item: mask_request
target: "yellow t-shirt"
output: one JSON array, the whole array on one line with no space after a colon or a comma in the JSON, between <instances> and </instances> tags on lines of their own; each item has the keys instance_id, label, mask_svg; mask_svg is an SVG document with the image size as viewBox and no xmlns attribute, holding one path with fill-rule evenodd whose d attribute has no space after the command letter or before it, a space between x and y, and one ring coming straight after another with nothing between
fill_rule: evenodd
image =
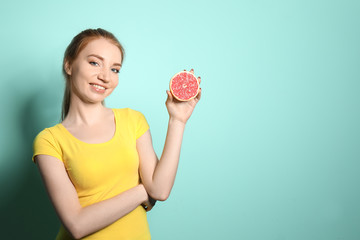
<instances>
[{"instance_id":1,"label":"yellow t-shirt","mask_svg":"<svg viewBox=\"0 0 360 240\"><path fill-rule=\"evenodd\" d=\"M80 203L84 207L105 200L114 196L139 184L139 176L138 172L139 164L139 159L136 147L136 140L150 128L144 116L140 112L127 108L123 109L112 109L114 113L116 126L116 130L112 139L107 142L98 144L92 144L86 143L76 138L61 124L45 129L37 135L34 141L34 148L33 161L35 156L41 154L53 156L62 161L71 180L76 189ZM94 239L101 240L123 239L130 240L147 240L151 238L145 210L139 205L136 209L107 227L82 239L90 240ZM56 240L63 240L72 239L62 225L57 236Z\"/></svg>"}]
</instances>

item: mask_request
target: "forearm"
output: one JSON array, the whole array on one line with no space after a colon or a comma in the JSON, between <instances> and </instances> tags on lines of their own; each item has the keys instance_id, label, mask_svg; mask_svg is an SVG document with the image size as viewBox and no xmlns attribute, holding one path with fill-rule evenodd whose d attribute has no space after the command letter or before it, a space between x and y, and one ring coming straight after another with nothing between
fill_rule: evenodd
<instances>
[{"instance_id":1,"label":"forearm","mask_svg":"<svg viewBox=\"0 0 360 240\"><path fill-rule=\"evenodd\" d=\"M149 131L144 135L137 139L137 148L140 159L140 172L145 188L151 197L157 200L163 201L167 199L169 195L174 183L179 161L181 147L185 126L201 96L201 89L197 97L185 102L181 102L174 99L170 91L167 92L168 97L166 101L166 106L170 117L169 120L168 129L163 151L159 162L152 145L151 135Z\"/></svg>"},{"instance_id":2,"label":"forearm","mask_svg":"<svg viewBox=\"0 0 360 240\"><path fill-rule=\"evenodd\" d=\"M158 162L154 171L152 182L151 191L150 195L152 195L159 200L166 200L169 195L174 183L179 161L182 141L185 127L185 123L170 118L169 120L168 129L163 151L159 162Z\"/></svg>"},{"instance_id":3,"label":"forearm","mask_svg":"<svg viewBox=\"0 0 360 240\"><path fill-rule=\"evenodd\" d=\"M97 231L111 224L117 220L124 216L133 210L137 207L147 199L147 194L142 184L124 192L114 197L91 205L80 209L77 213L73 214L67 222L67 227L71 234L76 238L81 238Z\"/></svg>"}]
</instances>

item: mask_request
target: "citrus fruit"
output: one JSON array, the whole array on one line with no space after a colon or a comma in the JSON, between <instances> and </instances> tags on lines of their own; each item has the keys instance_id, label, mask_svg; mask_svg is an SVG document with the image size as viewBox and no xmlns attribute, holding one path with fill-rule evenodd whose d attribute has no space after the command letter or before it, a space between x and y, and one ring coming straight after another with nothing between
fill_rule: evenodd
<instances>
[{"instance_id":1,"label":"citrus fruit","mask_svg":"<svg viewBox=\"0 0 360 240\"><path fill-rule=\"evenodd\" d=\"M171 78L170 83L170 90L172 94L177 100L182 101L188 101L196 97L199 91L199 82L195 75L191 72L185 71L185 70L178 73L177 73Z\"/></svg>"}]
</instances>

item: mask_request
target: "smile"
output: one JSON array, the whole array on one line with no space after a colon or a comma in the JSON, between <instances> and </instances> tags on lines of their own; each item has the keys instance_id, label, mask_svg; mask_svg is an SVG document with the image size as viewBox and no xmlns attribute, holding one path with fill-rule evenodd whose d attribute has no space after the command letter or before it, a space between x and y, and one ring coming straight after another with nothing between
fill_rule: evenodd
<instances>
[{"instance_id":1,"label":"smile","mask_svg":"<svg viewBox=\"0 0 360 240\"><path fill-rule=\"evenodd\" d=\"M90 85L91 85L100 90L105 90L105 87L95 84L90 83Z\"/></svg>"}]
</instances>

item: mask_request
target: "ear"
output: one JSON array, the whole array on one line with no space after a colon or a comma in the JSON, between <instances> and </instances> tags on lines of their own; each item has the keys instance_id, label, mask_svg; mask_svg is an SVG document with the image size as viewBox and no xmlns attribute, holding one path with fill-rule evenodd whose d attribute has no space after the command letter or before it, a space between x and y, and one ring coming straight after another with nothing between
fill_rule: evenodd
<instances>
[{"instance_id":1,"label":"ear","mask_svg":"<svg viewBox=\"0 0 360 240\"><path fill-rule=\"evenodd\" d=\"M71 70L72 70L70 65L68 61L66 60L65 59L64 69L66 73L70 76L71 74Z\"/></svg>"}]
</instances>

